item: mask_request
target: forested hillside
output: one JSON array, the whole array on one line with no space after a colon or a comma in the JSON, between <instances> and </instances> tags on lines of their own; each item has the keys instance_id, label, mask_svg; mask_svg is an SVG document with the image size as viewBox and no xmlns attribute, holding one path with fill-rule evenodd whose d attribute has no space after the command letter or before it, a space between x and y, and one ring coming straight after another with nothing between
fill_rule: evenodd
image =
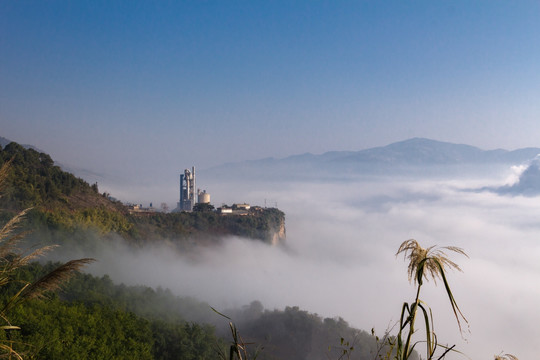
<instances>
[{"instance_id":1,"label":"forested hillside","mask_svg":"<svg viewBox=\"0 0 540 360\"><path fill-rule=\"evenodd\" d=\"M78 274L56 294L50 294L46 300L33 300L16 308L10 314L10 321L21 327L21 331L2 332L0 340L7 336L24 344L19 346L27 351L31 358L44 359L216 359L218 348L225 348L229 341L228 320L215 313L208 304L186 297L175 296L168 290L137 286L114 285L108 276L96 277L86 274ZM223 311L236 322L245 341L253 343L252 349L264 347L259 359L303 359L308 360L337 359L342 348L340 339L344 338L355 347L351 359L372 359L376 349L376 343L373 337L364 332L353 329L342 319L323 318L294 307L288 307L284 310L265 310L260 302L255 301L241 309ZM46 273L57 265L50 263L46 265L33 264L17 272L16 280L22 282L29 281ZM0 295L0 300L4 304L18 287L16 281Z\"/></svg>"},{"instance_id":2,"label":"forested hillside","mask_svg":"<svg viewBox=\"0 0 540 360\"><path fill-rule=\"evenodd\" d=\"M21 331L1 332L2 339L8 337L22 343L16 349L29 354L30 358L45 359L212 359L218 346L223 346L223 342L216 337L213 326L184 321L178 312L166 312L167 306L176 301L190 308L204 305L193 301L176 298L166 291L140 287L129 288L123 285L115 286L108 277L98 278L84 274L79 274L58 294L51 294L47 300L33 300L14 309L10 314L10 321L20 327ZM46 273L54 267L50 264L45 266L35 263L17 272L16 281L1 294L1 302L5 304L18 288L18 282L29 281Z\"/></svg>"}]
</instances>

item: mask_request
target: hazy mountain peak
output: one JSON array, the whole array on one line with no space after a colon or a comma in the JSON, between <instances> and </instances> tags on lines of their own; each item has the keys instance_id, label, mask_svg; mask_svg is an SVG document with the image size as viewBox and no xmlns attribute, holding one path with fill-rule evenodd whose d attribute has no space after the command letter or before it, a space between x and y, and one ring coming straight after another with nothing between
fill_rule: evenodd
<instances>
[{"instance_id":1,"label":"hazy mountain peak","mask_svg":"<svg viewBox=\"0 0 540 360\"><path fill-rule=\"evenodd\" d=\"M419 147L442 148L458 147L481 150L473 146L462 144L458 144L436 140L425 138L419 137L415 137L401 141L395 142L385 146L385 147L390 148L396 148Z\"/></svg>"},{"instance_id":2,"label":"hazy mountain peak","mask_svg":"<svg viewBox=\"0 0 540 360\"><path fill-rule=\"evenodd\" d=\"M242 173L244 176L272 178L276 174L282 174L286 173L288 178L305 178L325 176L335 177L353 175L362 175L418 171L423 173L436 171L458 165L516 164L530 160L540 153L540 148L528 148L511 151L499 149L495 150L483 150L474 146L440 141L426 138L416 137L382 146L356 151L331 151L318 155L307 153L289 156L281 159L263 160L254 160L233 164L228 164L226 169L219 167L207 170L222 175L233 168L236 174Z\"/></svg>"}]
</instances>

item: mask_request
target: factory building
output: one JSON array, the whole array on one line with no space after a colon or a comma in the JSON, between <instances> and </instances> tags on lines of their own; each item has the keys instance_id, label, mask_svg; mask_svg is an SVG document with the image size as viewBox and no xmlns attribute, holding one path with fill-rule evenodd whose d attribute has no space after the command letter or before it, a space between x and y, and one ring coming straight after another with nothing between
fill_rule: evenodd
<instances>
[{"instance_id":1,"label":"factory building","mask_svg":"<svg viewBox=\"0 0 540 360\"><path fill-rule=\"evenodd\" d=\"M177 207L178 211L192 211L196 200L195 197L195 181L196 183L195 174L195 167L193 166L191 170L185 169L183 174L180 174L180 200Z\"/></svg>"},{"instance_id":2,"label":"factory building","mask_svg":"<svg viewBox=\"0 0 540 360\"><path fill-rule=\"evenodd\" d=\"M194 205L197 203L210 204L210 194L203 190L197 189L197 193L195 193L196 184L195 167L193 166L191 170L187 169L180 175L180 200L177 204L177 208L172 212L177 212L186 211L190 212L193 211Z\"/></svg>"}]
</instances>

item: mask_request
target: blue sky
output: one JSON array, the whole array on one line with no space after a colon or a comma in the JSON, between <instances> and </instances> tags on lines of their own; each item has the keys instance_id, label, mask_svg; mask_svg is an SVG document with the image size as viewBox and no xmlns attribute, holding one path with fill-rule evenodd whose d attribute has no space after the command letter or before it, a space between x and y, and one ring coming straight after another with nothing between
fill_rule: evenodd
<instances>
[{"instance_id":1,"label":"blue sky","mask_svg":"<svg viewBox=\"0 0 540 360\"><path fill-rule=\"evenodd\" d=\"M38 146L59 161L99 171L134 176L140 171L167 176L193 164L203 168L226 162L334 150L358 150L418 136L473 145L486 149L540 146L540 2L534 1L143 1L5 1L0 1L0 136Z\"/></svg>"}]
</instances>

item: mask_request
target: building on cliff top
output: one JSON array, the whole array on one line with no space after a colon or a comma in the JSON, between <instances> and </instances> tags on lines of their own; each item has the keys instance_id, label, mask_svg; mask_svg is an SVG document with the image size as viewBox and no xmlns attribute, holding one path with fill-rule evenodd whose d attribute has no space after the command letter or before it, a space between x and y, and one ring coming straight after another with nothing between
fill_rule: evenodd
<instances>
[{"instance_id":1,"label":"building on cliff top","mask_svg":"<svg viewBox=\"0 0 540 360\"><path fill-rule=\"evenodd\" d=\"M176 208L172 211L175 212L187 211L189 212L193 211L194 206L198 203L205 204L210 204L210 194L203 190L197 189L197 193L195 193L196 184L195 167L193 166L191 170L187 169L180 175L180 198Z\"/></svg>"}]
</instances>

